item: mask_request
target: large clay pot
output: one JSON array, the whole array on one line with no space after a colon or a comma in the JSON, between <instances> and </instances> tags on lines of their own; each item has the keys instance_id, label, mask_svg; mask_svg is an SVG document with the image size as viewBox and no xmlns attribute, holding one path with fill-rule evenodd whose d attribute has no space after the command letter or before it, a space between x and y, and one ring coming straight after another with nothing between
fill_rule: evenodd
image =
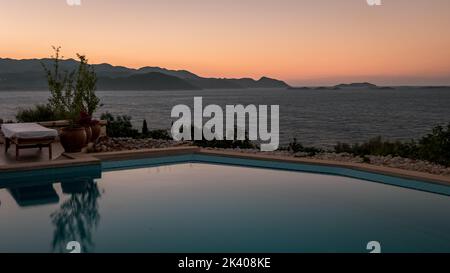
<instances>
[{"instance_id":1,"label":"large clay pot","mask_svg":"<svg viewBox=\"0 0 450 273\"><path fill-rule=\"evenodd\" d=\"M61 145L64 147L65 151L66 152L70 153L81 152L82 148L86 146L87 137L86 135L86 131L84 127L75 127L73 128L67 127L61 129L60 138Z\"/></svg>"},{"instance_id":2,"label":"large clay pot","mask_svg":"<svg viewBox=\"0 0 450 273\"><path fill-rule=\"evenodd\" d=\"M90 126L86 126L84 127L86 134L86 144L87 144L92 141L92 131Z\"/></svg>"},{"instance_id":3,"label":"large clay pot","mask_svg":"<svg viewBox=\"0 0 450 273\"><path fill-rule=\"evenodd\" d=\"M99 124L95 124L97 125L93 125L91 126L92 136L91 141L95 143L99 137L101 132L101 125Z\"/></svg>"}]
</instances>

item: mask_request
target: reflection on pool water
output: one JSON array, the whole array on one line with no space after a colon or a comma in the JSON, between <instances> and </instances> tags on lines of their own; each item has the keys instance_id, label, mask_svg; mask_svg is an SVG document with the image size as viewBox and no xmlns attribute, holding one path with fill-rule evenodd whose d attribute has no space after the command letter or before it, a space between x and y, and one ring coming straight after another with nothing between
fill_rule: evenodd
<instances>
[{"instance_id":1,"label":"reflection on pool water","mask_svg":"<svg viewBox=\"0 0 450 273\"><path fill-rule=\"evenodd\" d=\"M103 172L100 179L82 177L69 180L23 185L0 189L0 252L67 252L66 245L69 241L80 241L84 251L93 252L368 252L365 247L369 241L379 241L383 252L450 252L450 197L446 196L345 177L277 170L195 163Z\"/></svg>"}]
</instances>

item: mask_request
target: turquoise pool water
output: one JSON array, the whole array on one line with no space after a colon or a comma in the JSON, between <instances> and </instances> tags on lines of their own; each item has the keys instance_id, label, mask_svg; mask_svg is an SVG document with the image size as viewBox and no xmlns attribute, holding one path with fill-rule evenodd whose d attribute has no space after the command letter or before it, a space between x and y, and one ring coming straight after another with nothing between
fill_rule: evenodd
<instances>
[{"instance_id":1,"label":"turquoise pool water","mask_svg":"<svg viewBox=\"0 0 450 273\"><path fill-rule=\"evenodd\" d=\"M181 162L187 158L174 158L164 160L154 159L152 167L147 160L113 162L105 163L102 170L91 167L56 169L49 173L40 171L20 174L0 175L0 252L67 252L66 246L69 241L78 241L85 252L368 252L366 246L369 241L380 241L382 252L450 252L450 196L412 189L380 183L342 176L284 170L213 164L201 162Z\"/></svg>"}]
</instances>

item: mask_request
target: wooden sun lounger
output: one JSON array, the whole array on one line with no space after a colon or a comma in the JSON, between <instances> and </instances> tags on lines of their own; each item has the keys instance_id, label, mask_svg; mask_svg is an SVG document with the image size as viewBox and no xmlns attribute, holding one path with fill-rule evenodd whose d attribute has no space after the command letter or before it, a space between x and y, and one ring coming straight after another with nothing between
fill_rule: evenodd
<instances>
[{"instance_id":1,"label":"wooden sun lounger","mask_svg":"<svg viewBox=\"0 0 450 273\"><path fill-rule=\"evenodd\" d=\"M46 128L38 124L34 123L23 123L21 124L6 124L2 125L2 130L4 135L5 141L5 154L11 145L11 144L15 144L16 153L15 153L17 161L19 158L19 153L20 149L35 148L43 149L41 148L46 147L49 149L49 159L52 160L52 144L55 140L58 134L56 130Z\"/></svg>"},{"instance_id":2,"label":"wooden sun lounger","mask_svg":"<svg viewBox=\"0 0 450 273\"><path fill-rule=\"evenodd\" d=\"M9 148L11 144L15 144L15 156L17 161L19 159L20 149L37 148L38 147L41 151L43 147L45 147L49 149L49 158L51 161L52 157L52 144L55 140L55 137L35 138L31 139L15 138L6 138L5 136L5 153L7 153Z\"/></svg>"}]
</instances>

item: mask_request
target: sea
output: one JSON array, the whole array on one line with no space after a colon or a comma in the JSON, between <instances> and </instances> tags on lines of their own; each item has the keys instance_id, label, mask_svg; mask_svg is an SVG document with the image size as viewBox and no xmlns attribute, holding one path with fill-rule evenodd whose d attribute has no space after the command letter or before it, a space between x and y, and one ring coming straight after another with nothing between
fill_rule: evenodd
<instances>
[{"instance_id":1,"label":"sea","mask_svg":"<svg viewBox=\"0 0 450 273\"><path fill-rule=\"evenodd\" d=\"M417 139L428 133L437 125L447 125L450 121L450 88L430 88L404 87L393 89L342 89L338 90L318 89L226 89L183 91L97 91L103 105L98 109L96 116L108 111L114 115L127 115L132 117L133 126L140 129L145 118L150 129L169 129L175 118L171 118L171 108L180 103L193 107L194 97L202 97L204 107L208 104L217 104L225 109L225 105L279 105L280 143L285 145L295 138L304 145L329 148L340 142L352 143L361 142L377 136L392 140L404 140ZM47 102L49 91L0 91L0 118L13 121L18 110Z\"/></svg>"}]
</instances>

